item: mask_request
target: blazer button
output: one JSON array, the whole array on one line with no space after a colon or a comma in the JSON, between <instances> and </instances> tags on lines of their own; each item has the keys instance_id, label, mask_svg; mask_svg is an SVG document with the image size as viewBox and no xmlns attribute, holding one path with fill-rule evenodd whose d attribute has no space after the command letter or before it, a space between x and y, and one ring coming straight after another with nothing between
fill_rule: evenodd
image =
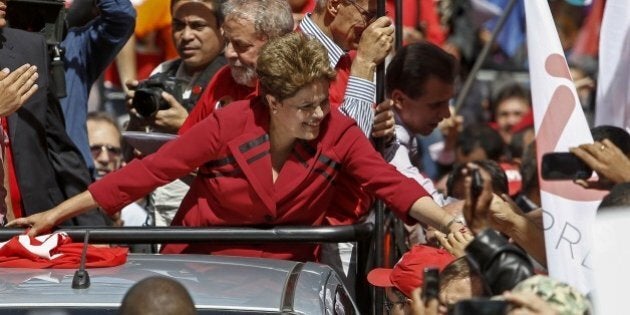
<instances>
[{"instance_id":1,"label":"blazer button","mask_svg":"<svg viewBox=\"0 0 630 315\"><path fill-rule=\"evenodd\" d=\"M275 219L270 215L265 215L264 218L266 222L271 222Z\"/></svg>"}]
</instances>

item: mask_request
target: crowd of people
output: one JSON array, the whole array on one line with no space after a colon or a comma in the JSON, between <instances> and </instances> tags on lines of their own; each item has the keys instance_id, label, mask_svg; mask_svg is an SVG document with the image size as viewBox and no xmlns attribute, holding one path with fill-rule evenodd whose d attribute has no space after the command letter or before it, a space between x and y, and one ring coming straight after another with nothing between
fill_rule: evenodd
<instances>
[{"instance_id":1,"label":"crowd of people","mask_svg":"<svg viewBox=\"0 0 630 315\"><path fill-rule=\"evenodd\" d=\"M62 225L89 226L307 226L346 225L368 220L376 198L384 201L394 220L403 222L403 247L407 250L393 268L372 270L367 279L372 285L386 288L387 310L397 314L475 313L475 307L500 307L515 314L586 314L591 310L589 300L574 288L545 276L546 260L532 102L527 83L501 71L493 84L479 81L458 112L451 106L481 44L487 40L498 14L467 1L403 1L416 13L405 12L402 47L395 47L395 28L391 16L376 16L376 0L170 0L146 0L133 4L128 0L101 0L85 7L85 1L74 0L62 42L66 97L56 98L48 72L48 44L38 33L11 28L11 2L0 0L0 115L2 123L2 188L0 214L3 225L29 227L28 235L47 233ZM622 127L598 126L591 129L594 141L569 150L599 176L565 183L610 192L599 207L628 206L630 174L630 134ZM355 244L194 244L163 244L161 253L195 253L260 257L329 263L353 287L357 271L351 267L356 255ZM576 86L585 111L593 111L592 84L589 57L572 44L577 34L561 26L580 24L587 14L557 0L552 4L563 44L576 77ZM525 42L515 45L515 34L509 44L498 39L488 63L512 69L526 66L520 55ZM121 130L178 135L154 153L127 145ZM101 111L87 113L92 87L100 85L108 93L101 93ZM376 68L385 67L384 100L377 100ZM426 267L439 269L439 282L423 280ZM439 294L427 295L428 283L438 286ZM518 25L519 9L510 18ZM384 144L380 153L375 149L375 142ZM125 96L115 100L113 90ZM106 82L98 81L105 72Z\"/></svg>"}]
</instances>

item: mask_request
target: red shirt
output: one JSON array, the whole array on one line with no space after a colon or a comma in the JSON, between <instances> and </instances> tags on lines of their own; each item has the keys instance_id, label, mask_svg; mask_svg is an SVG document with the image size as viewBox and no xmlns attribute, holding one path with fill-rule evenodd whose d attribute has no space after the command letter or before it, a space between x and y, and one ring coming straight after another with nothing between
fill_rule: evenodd
<instances>
[{"instance_id":1,"label":"red shirt","mask_svg":"<svg viewBox=\"0 0 630 315\"><path fill-rule=\"evenodd\" d=\"M2 174L5 176L9 176L9 190L12 210L15 218L19 218L23 216L22 207L22 199L18 183L14 165L13 160L13 156L9 139L10 139L8 131L8 120L4 117L0 120L4 134L2 138L3 158L6 159L8 174ZM2 183L4 186L4 179ZM2 194L3 196L6 194ZM4 198L3 201L4 204Z\"/></svg>"},{"instance_id":2,"label":"red shirt","mask_svg":"<svg viewBox=\"0 0 630 315\"><path fill-rule=\"evenodd\" d=\"M193 126L207 117L211 115L214 110L235 101L250 99L254 97L257 91L256 88L246 86L238 83L233 79L229 65L225 65L215 74L211 80L186 120L178 132L180 135L186 132Z\"/></svg>"}]
</instances>

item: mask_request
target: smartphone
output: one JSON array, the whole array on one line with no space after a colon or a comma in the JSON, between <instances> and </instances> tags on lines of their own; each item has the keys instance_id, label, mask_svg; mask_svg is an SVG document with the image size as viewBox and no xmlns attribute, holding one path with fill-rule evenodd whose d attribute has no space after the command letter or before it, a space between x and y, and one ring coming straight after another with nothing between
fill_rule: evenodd
<instances>
[{"instance_id":1,"label":"smartphone","mask_svg":"<svg viewBox=\"0 0 630 315\"><path fill-rule=\"evenodd\" d=\"M473 169L471 174L472 178L471 191L472 198L475 199L479 197L483 189L484 180L483 179L479 170L477 169Z\"/></svg>"},{"instance_id":2,"label":"smartphone","mask_svg":"<svg viewBox=\"0 0 630 315\"><path fill-rule=\"evenodd\" d=\"M592 169L584 162L571 152L551 152L543 155L541 165L541 175L544 180L566 180L587 179L591 177L592 173Z\"/></svg>"},{"instance_id":3,"label":"smartphone","mask_svg":"<svg viewBox=\"0 0 630 315\"><path fill-rule=\"evenodd\" d=\"M541 207L537 205L532 201L524 195L520 194L520 196L519 194L515 200L514 200L517 206L525 213L532 212L530 211L534 210Z\"/></svg>"},{"instance_id":4,"label":"smartphone","mask_svg":"<svg viewBox=\"0 0 630 315\"><path fill-rule=\"evenodd\" d=\"M499 315L506 314L508 307L508 302L504 300L495 300L480 298L474 298L472 299L462 300L456 303L452 309L447 313L450 315L466 315L470 314L481 315Z\"/></svg>"},{"instance_id":5,"label":"smartphone","mask_svg":"<svg viewBox=\"0 0 630 315\"><path fill-rule=\"evenodd\" d=\"M422 299L425 301L435 298L437 299L439 294L439 269L434 267L428 267L424 269L423 274L423 278Z\"/></svg>"}]
</instances>

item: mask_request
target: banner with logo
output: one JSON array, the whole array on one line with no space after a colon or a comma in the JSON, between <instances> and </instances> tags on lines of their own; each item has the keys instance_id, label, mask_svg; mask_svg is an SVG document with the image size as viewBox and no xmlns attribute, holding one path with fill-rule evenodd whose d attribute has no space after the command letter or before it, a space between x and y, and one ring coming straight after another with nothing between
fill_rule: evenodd
<instances>
[{"instance_id":1,"label":"banner with logo","mask_svg":"<svg viewBox=\"0 0 630 315\"><path fill-rule=\"evenodd\" d=\"M567 152L570 147L592 142L590 130L578 98L559 39L547 0L527 0L525 5L529 62L533 108L536 134L538 166L539 171L542 154L550 152ZM544 212L545 237L548 269L551 276L572 285L586 293L591 290L590 277L592 270L590 255L591 246L589 229L594 219L596 208L604 195L602 191L586 190L570 181L545 181L540 178L542 205Z\"/></svg>"}]
</instances>

